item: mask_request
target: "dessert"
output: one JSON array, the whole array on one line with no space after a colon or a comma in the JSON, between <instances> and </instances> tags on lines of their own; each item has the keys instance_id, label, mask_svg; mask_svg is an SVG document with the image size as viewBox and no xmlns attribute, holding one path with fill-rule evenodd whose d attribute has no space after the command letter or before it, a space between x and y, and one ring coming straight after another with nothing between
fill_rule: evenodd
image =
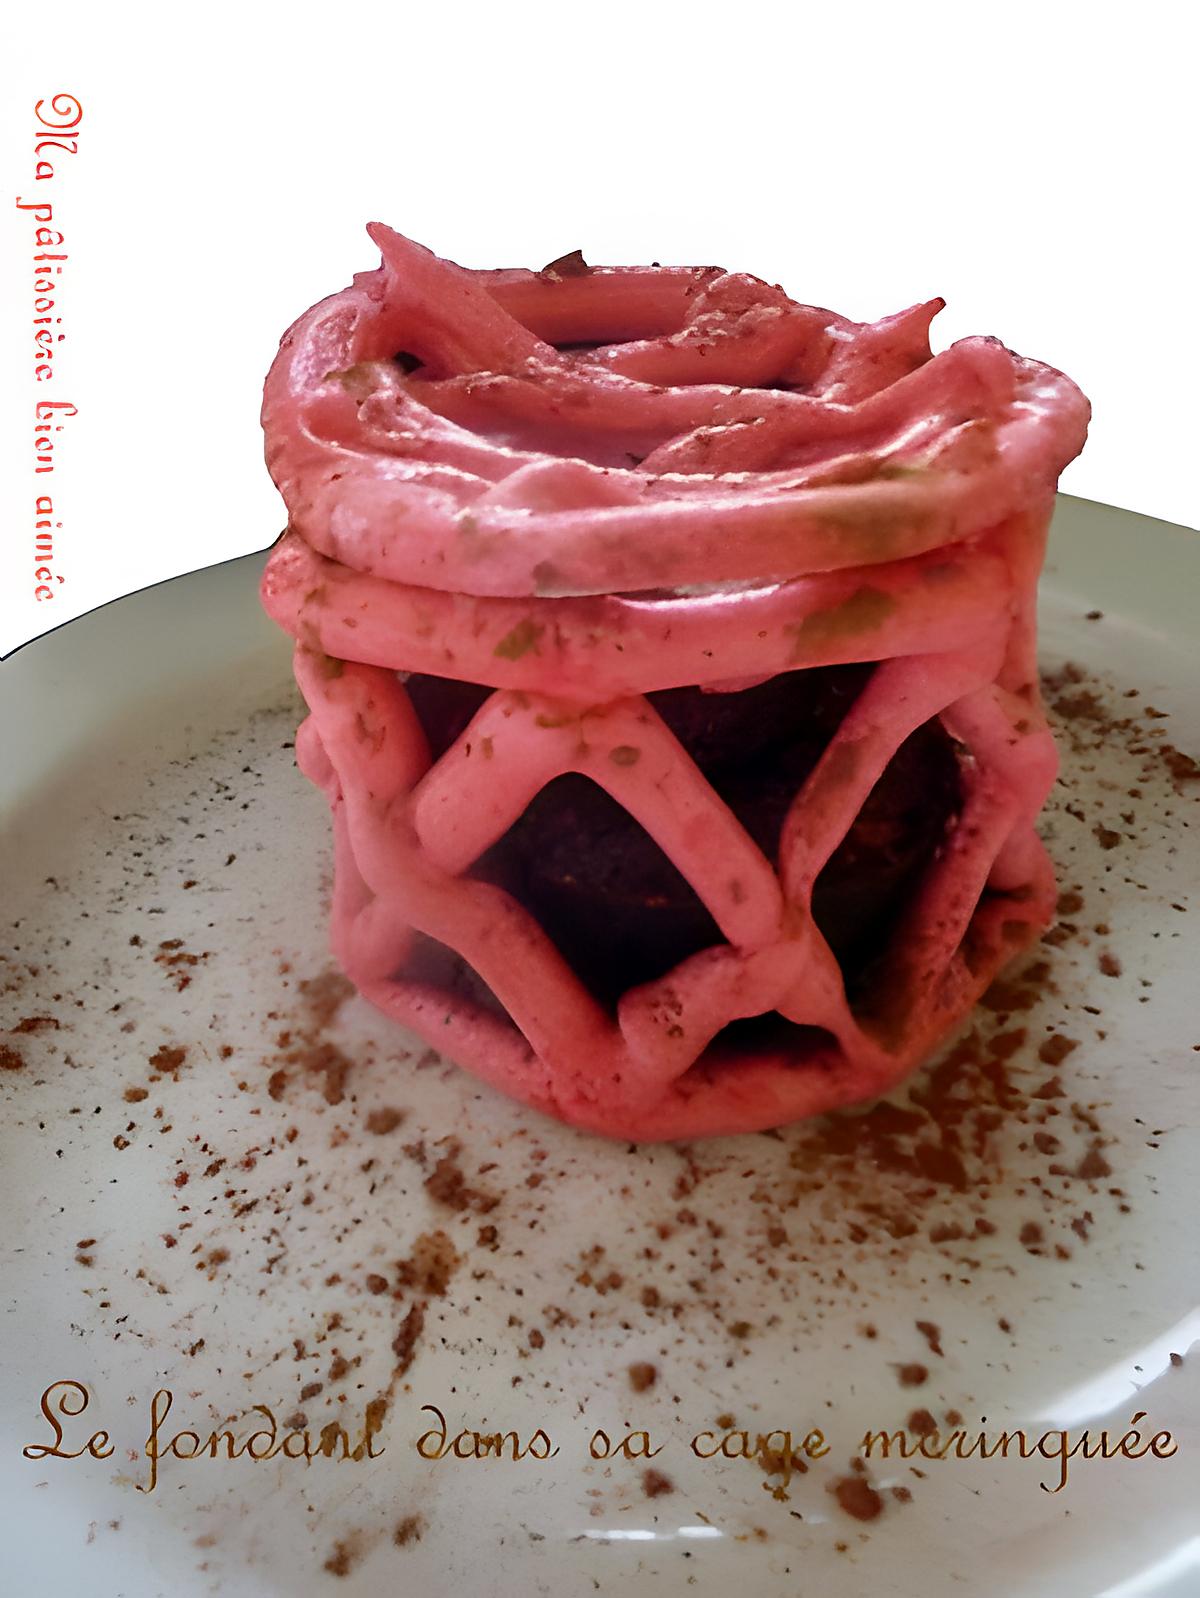
<instances>
[{"instance_id":1,"label":"dessert","mask_svg":"<svg viewBox=\"0 0 1200 1598\"><path fill-rule=\"evenodd\" d=\"M268 465L289 509L289 525L263 576L265 607L296 639L295 674L310 711L297 736L298 763L330 801L334 839L333 948L346 973L369 1001L501 1090L579 1127L639 1140L761 1129L885 1093L965 1015L997 970L1045 927L1054 907L1054 877L1033 825L1057 768L1036 685L1035 595L1058 474L1083 445L1089 406L1070 379L982 337L930 354L935 300L868 325L797 303L761 280L712 268L590 268L576 253L541 271L468 271L375 224L383 264L308 312L286 334L267 381L263 413Z\"/></svg>"}]
</instances>

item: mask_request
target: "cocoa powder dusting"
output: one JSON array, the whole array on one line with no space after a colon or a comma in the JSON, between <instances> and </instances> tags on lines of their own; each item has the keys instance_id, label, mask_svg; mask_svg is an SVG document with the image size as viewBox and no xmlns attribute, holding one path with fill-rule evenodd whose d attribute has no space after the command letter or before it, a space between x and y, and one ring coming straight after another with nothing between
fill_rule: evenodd
<instances>
[{"instance_id":1,"label":"cocoa powder dusting","mask_svg":"<svg viewBox=\"0 0 1200 1598\"><path fill-rule=\"evenodd\" d=\"M354 1064L340 1047L324 1034L354 990L340 971L331 968L298 983L299 1004L287 1027L275 1038L276 1052L265 1063L270 1067L266 1090L273 1101L282 1102L292 1081L306 1081L318 1087L326 1103L332 1106L340 1105L346 1097L346 1084Z\"/></svg>"},{"instance_id":2,"label":"cocoa powder dusting","mask_svg":"<svg viewBox=\"0 0 1200 1598\"><path fill-rule=\"evenodd\" d=\"M386 1393L367 1406L366 1435L381 1427L395 1385L411 1370L423 1344L472 1337L471 1303L511 1292L506 1345L514 1387L559 1380L553 1356L618 1326L630 1350L698 1331L714 1364L752 1358L783 1314L817 1322L838 1302L856 1319L877 1310L855 1272L881 1260L915 1307L932 1301L937 1280L1005 1282L995 1301L1020 1323L1021 1293L1008 1290L1013 1269L1039 1286L1073 1246L1078 1263L1093 1232L1129 1199L1108 1183L1119 1160L1088 1072L1091 1037L1106 1025L1099 1009L1080 1004L1064 970L1069 959L1109 978L1122 975L1120 915L1083 868L1063 871L1057 923L1019 966L994 981L963 1036L885 1102L784 1128L731 1155L706 1144L674 1149L650 1207L621 1204L622 1226L596 1221L595 1241L553 1281L530 1278L519 1262L545 1258L543 1238L555 1224L555 1186L576 1159L530 1121L506 1142L465 1115L461 1140L421 1121L420 1109L358 1107L354 1071L385 1062L335 1027L353 987L333 969L294 984L295 1004L273 1015L257 1056L239 1035L237 1066L256 1089L263 1119L242 1146L220 1145L219 1127L172 1149L162 1177L180 1214L160 1246L164 1261L217 1278L259 1270L264 1294L282 1277L325 1285L288 1360L284 1403L348 1404L355 1390L378 1391L388 1374L371 1368L372 1350L395 1359ZM348 1224L337 1231L338 1254L316 1265L296 1247L309 1213L327 1216L330 1173L360 1202L412 1220L389 1248ZM1117 733L1140 749L1142 719L1112 717L1101 693L1076 676L1052 694L1072 746L1089 752ZM1104 807L1062 823L1114 872L1136 871L1137 800L1106 796ZM844 1515L868 1523L909 1489L872 1487L859 1460L828 1488ZM905 1358L914 1348L858 1320L860 1356L891 1364L902 1389L925 1386L930 1368ZM193 980L202 992L208 958L171 939L153 957L178 991ZM152 1072L166 1078L217 1054L211 1031L149 1055ZM664 1384L657 1365L618 1354L608 1364L618 1387L640 1395ZM1196 764L1158 740L1135 757L1178 783L1192 782ZM622 1199L637 1194L662 1155L630 1147L622 1167ZM360 1532L339 1536L323 1563L328 1575L347 1577L363 1554ZM57 1047L58 1020L33 1012L11 1032L31 1035L30 1050ZM932 1319L912 1323L935 1360L960 1344L957 1321L946 1334ZM398 1549L421 1540L425 1522L415 1513L377 1528ZM806 1460L766 1449L757 1458L767 1477L804 1474ZM669 1476L649 1468L639 1478L648 1498L675 1491ZM239 1228L231 1248L211 1234L219 1204ZM910 1411L907 1429L920 1438L939 1430L932 1410ZM79 1248L96 1284L111 1262ZM26 1061L3 1042L0 1069L18 1071ZM117 1088L125 1107L148 1099L146 1087ZM411 1120L410 1142L372 1144ZM248 1189L255 1160L278 1174ZM193 1357L205 1346L192 1329L179 1347ZM333 1454L342 1434L334 1421L320 1432ZM441 1068L428 1049L406 1071ZM304 1109L320 1118L323 1139L315 1144ZM139 1150L155 1126L142 1113ZM728 1199L734 1180L746 1227ZM938 1391L954 1372L935 1364ZM292 1097L295 1116L269 1109ZM736 1417L727 1410L715 1424L731 1431ZM1009 1318L998 1317L998 1329L1016 1339ZM1130 990L1140 974L1127 953ZM253 1375L257 1394L270 1358ZM179 1099L162 1087L154 1103Z\"/></svg>"}]
</instances>

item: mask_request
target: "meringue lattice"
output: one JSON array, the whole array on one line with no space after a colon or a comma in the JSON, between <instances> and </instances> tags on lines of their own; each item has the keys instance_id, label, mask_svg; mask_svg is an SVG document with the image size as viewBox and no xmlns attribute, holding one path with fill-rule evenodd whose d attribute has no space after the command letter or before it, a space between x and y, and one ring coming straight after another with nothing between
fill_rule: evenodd
<instances>
[{"instance_id":1,"label":"meringue lattice","mask_svg":"<svg viewBox=\"0 0 1200 1598\"><path fill-rule=\"evenodd\" d=\"M263 579L266 608L296 638L295 675L310 711L297 736L298 761L331 804L335 853L333 949L364 997L502 1091L579 1126L633 1139L761 1129L880 1094L904 1076L969 1009L997 969L1046 925L1054 904L1053 872L1033 827L1057 767L1036 687L1034 597L1058 472L1082 444L1088 406L1067 378L980 338L931 356L927 329L940 301L867 325L799 304L755 278L708 269L590 269L573 257L542 273L466 271L377 226L384 265L307 313L286 336L266 389L267 457L291 518ZM636 821L692 889L717 930L714 942L614 997L585 982L521 899L488 874L485 860L550 783L572 772L599 786ZM779 677L853 662L870 663L867 677L788 804L774 853L759 846L648 696L682 686L728 696ZM942 837L853 991L813 912L813 888L905 740L931 722L953 741L960 797ZM405 682L412 672L479 685L479 708L436 759Z\"/></svg>"}]
</instances>

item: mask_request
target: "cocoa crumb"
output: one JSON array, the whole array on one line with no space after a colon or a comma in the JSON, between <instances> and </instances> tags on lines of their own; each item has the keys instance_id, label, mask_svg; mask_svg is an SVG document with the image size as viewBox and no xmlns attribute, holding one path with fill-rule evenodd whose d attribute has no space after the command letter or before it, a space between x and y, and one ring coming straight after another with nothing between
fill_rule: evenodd
<instances>
[{"instance_id":1,"label":"cocoa crumb","mask_svg":"<svg viewBox=\"0 0 1200 1598\"><path fill-rule=\"evenodd\" d=\"M645 1470L642 1475L642 1486L645 1497L652 1498L672 1493L675 1489L672 1480L659 1470L652 1467Z\"/></svg>"},{"instance_id":2,"label":"cocoa crumb","mask_svg":"<svg viewBox=\"0 0 1200 1598\"><path fill-rule=\"evenodd\" d=\"M406 1314L393 1341L391 1346L397 1360L395 1374L397 1378L403 1376L411 1366L415 1357L416 1348L424 1328L425 1310L423 1304L414 1304Z\"/></svg>"},{"instance_id":3,"label":"cocoa crumb","mask_svg":"<svg viewBox=\"0 0 1200 1598\"><path fill-rule=\"evenodd\" d=\"M329 1105L341 1104L345 1096L345 1083L352 1066L350 1059L335 1045L327 1040L309 1044L293 1051L286 1057L312 1077L323 1078L322 1096Z\"/></svg>"},{"instance_id":4,"label":"cocoa crumb","mask_svg":"<svg viewBox=\"0 0 1200 1598\"><path fill-rule=\"evenodd\" d=\"M1081 1179L1091 1181L1100 1180L1113 1174L1111 1167L1101 1151L1102 1145L1093 1141L1076 1168L1075 1175Z\"/></svg>"},{"instance_id":5,"label":"cocoa crumb","mask_svg":"<svg viewBox=\"0 0 1200 1598\"><path fill-rule=\"evenodd\" d=\"M654 1385L657 1380L658 1374L657 1368L651 1363L638 1361L628 1366L628 1375L631 1387L636 1392L640 1393L646 1391Z\"/></svg>"},{"instance_id":6,"label":"cocoa crumb","mask_svg":"<svg viewBox=\"0 0 1200 1598\"><path fill-rule=\"evenodd\" d=\"M407 1516L398 1523L393 1534L393 1543L399 1547L406 1547L422 1538L424 1527L424 1522L421 1516L416 1514Z\"/></svg>"},{"instance_id":7,"label":"cocoa crumb","mask_svg":"<svg viewBox=\"0 0 1200 1598\"><path fill-rule=\"evenodd\" d=\"M929 1373L927 1367L917 1361L898 1365L896 1369L900 1384L905 1387L911 1387L923 1385L928 1378Z\"/></svg>"},{"instance_id":8,"label":"cocoa crumb","mask_svg":"<svg viewBox=\"0 0 1200 1598\"><path fill-rule=\"evenodd\" d=\"M929 1410L924 1408L913 1410L909 1415L907 1421L907 1429L916 1436L921 1437L932 1435L938 1430L937 1423Z\"/></svg>"},{"instance_id":9,"label":"cocoa crumb","mask_svg":"<svg viewBox=\"0 0 1200 1598\"><path fill-rule=\"evenodd\" d=\"M437 1230L417 1237L408 1258L398 1261L395 1266L397 1288L414 1287L422 1293L435 1296L444 1296L449 1282L461 1262L461 1258L445 1231Z\"/></svg>"},{"instance_id":10,"label":"cocoa crumb","mask_svg":"<svg viewBox=\"0 0 1200 1598\"><path fill-rule=\"evenodd\" d=\"M951 1241L960 1240L964 1235L963 1227L958 1222L939 1222L931 1226L929 1233L930 1240L936 1244Z\"/></svg>"},{"instance_id":11,"label":"cocoa crumb","mask_svg":"<svg viewBox=\"0 0 1200 1598\"><path fill-rule=\"evenodd\" d=\"M937 1356L943 1356L943 1350L940 1340L940 1329L936 1324L929 1321L917 1320L915 1326L925 1339L932 1353Z\"/></svg>"},{"instance_id":12,"label":"cocoa crumb","mask_svg":"<svg viewBox=\"0 0 1200 1598\"><path fill-rule=\"evenodd\" d=\"M175 1076L186 1061L187 1047L183 1045L170 1045L163 1043L147 1061L155 1072Z\"/></svg>"},{"instance_id":13,"label":"cocoa crumb","mask_svg":"<svg viewBox=\"0 0 1200 1598\"><path fill-rule=\"evenodd\" d=\"M339 1540L334 1543L332 1552L325 1561L323 1567L325 1571L338 1577L347 1577L353 1568L358 1556L357 1550L349 1540Z\"/></svg>"},{"instance_id":14,"label":"cocoa crumb","mask_svg":"<svg viewBox=\"0 0 1200 1598\"><path fill-rule=\"evenodd\" d=\"M1038 998L1038 983L1043 979L1049 968L1034 967L1020 979L999 979L991 984L979 1001L981 1007L1000 1015L1016 1012L1024 1012L1032 1009Z\"/></svg>"},{"instance_id":15,"label":"cocoa crumb","mask_svg":"<svg viewBox=\"0 0 1200 1598\"><path fill-rule=\"evenodd\" d=\"M340 971L331 968L312 978L302 980L297 987L303 998L314 1026L320 1028L327 1026L334 1018L341 1007L355 992L354 987Z\"/></svg>"},{"instance_id":16,"label":"cocoa crumb","mask_svg":"<svg viewBox=\"0 0 1200 1598\"><path fill-rule=\"evenodd\" d=\"M1044 1063L1054 1066L1058 1065L1079 1046L1077 1041L1057 1032L1040 1044L1037 1057Z\"/></svg>"},{"instance_id":17,"label":"cocoa crumb","mask_svg":"<svg viewBox=\"0 0 1200 1598\"><path fill-rule=\"evenodd\" d=\"M367 1131L375 1135L385 1135L395 1130L406 1118L406 1111L392 1107L386 1107L369 1112L365 1123Z\"/></svg>"},{"instance_id":18,"label":"cocoa crumb","mask_svg":"<svg viewBox=\"0 0 1200 1598\"><path fill-rule=\"evenodd\" d=\"M456 1162L454 1154L449 1153L438 1159L433 1170L424 1182L425 1189L435 1201L457 1211L473 1208L479 1213L487 1213L499 1203L499 1198L468 1186L464 1173Z\"/></svg>"},{"instance_id":19,"label":"cocoa crumb","mask_svg":"<svg viewBox=\"0 0 1200 1598\"><path fill-rule=\"evenodd\" d=\"M59 1030L61 1025L58 1019L49 1015L32 1015L22 1019L11 1031L15 1034L37 1033L48 1029Z\"/></svg>"},{"instance_id":20,"label":"cocoa crumb","mask_svg":"<svg viewBox=\"0 0 1200 1598\"><path fill-rule=\"evenodd\" d=\"M860 1474L851 1474L834 1480L828 1488L845 1514L861 1521L868 1521L878 1518L884 1507L883 1498Z\"/></svg>"},{"instance_id":21,"label":"cocoa crumb","mask_svg":"<svg viewBox=\"0 0 1200 1598\"><path fill-rule=\"evenodd\" d=\"M1164 742L1158 746L1158 755L1165 765L1178 792L1182 792L1181 783L1200 779L1200 762L1182 752L1169 743Z\"/></svg>"},{"instance_id":22,"label":"cocoa crumb","mask_svg":"<svg viewBox=\"0 0 1200 1598\"><path fill-rule=\"evenodd\" d=\"M177 992L183 992L191 983L192 979L190 970L209 958L208 953L198 955L187 952L183 947L183 940L177 938L160 942L159 951L154 957L155 963L162 966L166 975L172 980Z\"/></svg>"}]
</instances>

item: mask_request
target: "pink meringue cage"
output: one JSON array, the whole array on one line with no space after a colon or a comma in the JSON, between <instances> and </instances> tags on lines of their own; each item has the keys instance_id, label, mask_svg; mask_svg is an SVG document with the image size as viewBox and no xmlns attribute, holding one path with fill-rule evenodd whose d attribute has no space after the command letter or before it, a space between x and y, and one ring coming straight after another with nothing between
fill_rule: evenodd
<instances>
[{"instance_id":1,"label":"pink meringue cage","mask_svg":"<svg viewBox=\"0 0 1200 1598\"><path fill-rule=\"evenodd\" d=\"M290 515L262 582L265 608L295 638L295 675L309 710L297 736L297 760L331 805L334 853L332 949L364 998L502 1092L579 1127L626 1139L669 1139L767 1128L883 1094L915 1068L970 1010L1001 966L1038 936L1054 912L1055 878L1034 824L1057 771L1037 684L1035 595L1059 471L1083 446L1089 406L1068 378L980 337L931 355L928 330L939 300L866 325L797 302L760 279L710 268L590 268L574 255L541 272L465 270L376 225L383 264L305 314L285 336L265 388L267 461ZM595 995L526 906L472 869L548 784L565 773L583 774L622 805L682 874L718 927L721 939L608 1003ZM728 694L788 672L870 661L870 675L790 803L774 858L756 844L646 695L684 686ZM865 990L849 998L842 968L812 916L813 886L905 739L935 718L955 744L961 800L937 851L906 900ZM492 689L465 729L436 760L403 682L416 672ZM765 1014L784 1018L799 1041L723 1046L729 1023ZM412 957L420 939L454 952L471 980L434 981Z\"/></svg>"}]
</instances>

